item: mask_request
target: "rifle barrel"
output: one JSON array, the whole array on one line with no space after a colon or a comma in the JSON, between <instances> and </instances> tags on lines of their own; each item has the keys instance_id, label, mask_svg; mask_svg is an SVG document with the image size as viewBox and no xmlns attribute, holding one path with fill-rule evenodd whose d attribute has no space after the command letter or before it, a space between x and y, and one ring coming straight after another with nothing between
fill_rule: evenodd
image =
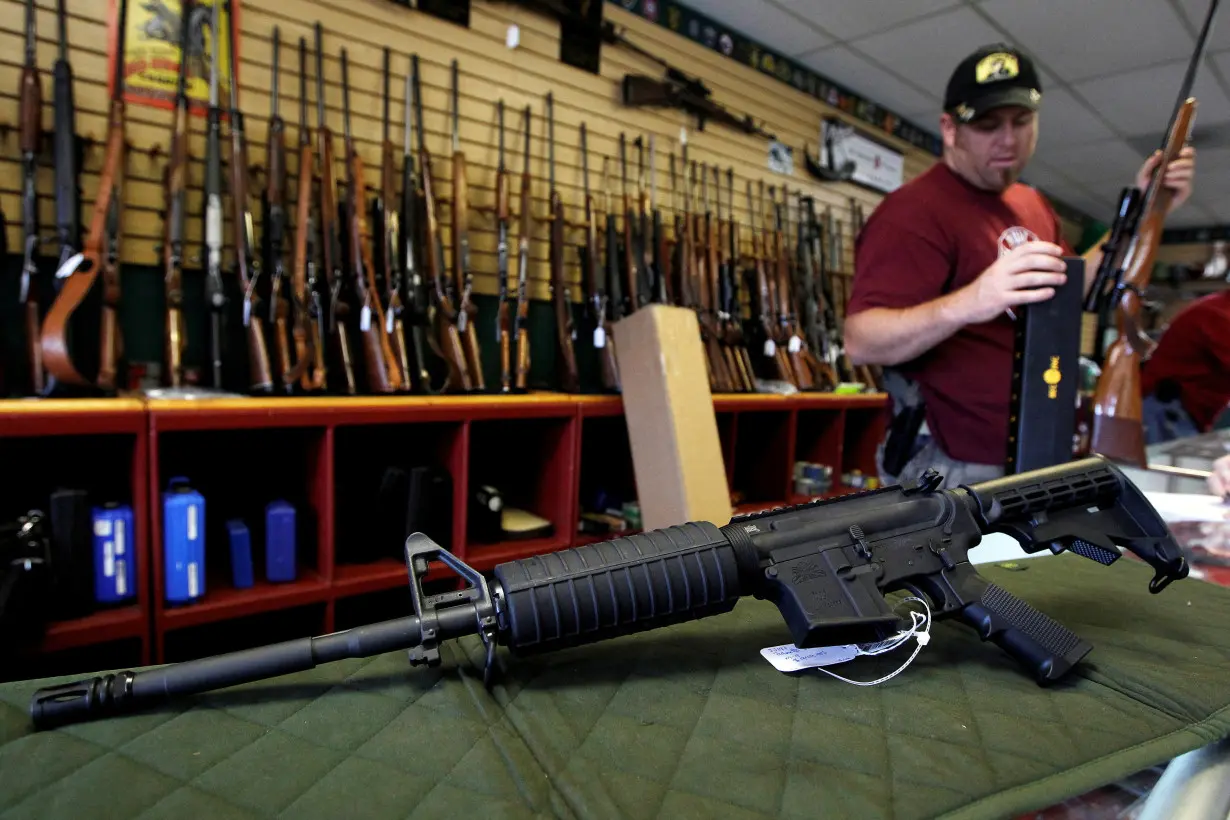
<instances>
[{"instance_id":1,"label":"rifle barrel","mask_svg":"<svg viewBox=\"0 0 1230 820\"><path fill-rule=\"evenodd\" d=\"M343 94L344 130L344 138L348 143L351 139L351 128L349 98L348 65L347 51L344 47L341 51L342 86Z\"/></svg>"},{"instance_id":2,"label":"rifle barrel","mask_svg":"<svg viewBox=\"0 0 1230 820\"><path fill-rule=\"evenodd\" d=\"M459 152L459 84L458 79L459 71L458 62L455 58L451 64L451 72L452 76L451 81L452 125L452 148L454 153Z\"/></svg>"},{"instance_id":3,"label":"rifle barrel","mask_svg":"<svg viewBox=\"0 0 1230 820\"><path fill-rule=\"evenodd\" d=\"M325 109L322 34L322 26L318 21L315 25L315 49L316 71L317 97L318 128L322 129L326 128Z\"/></svg>"},{"instance_id":4,"label":"rifle barrel","mask_svg":"<svg viewBox=\"0 0 1230 820\"><path fill-rule=\"evenodd\" d=\"M390 120L389 116L390 98L390 49L386 46L383 50L383 111L382 115L383 123L383 142L389 142L390 138Z\"/></svg>"},{"instance_id":5,"label":"rifle barrel","mask_svg":"<svg viewBox=\"0 0 1230 820\"><path fill-rule=\"evenodd\" d=\"M299 37L300 105L300 114L299 125L301 142L307 142L307 80L306 57L306 41L305 37Z\"/></svg>"}]
</instances>

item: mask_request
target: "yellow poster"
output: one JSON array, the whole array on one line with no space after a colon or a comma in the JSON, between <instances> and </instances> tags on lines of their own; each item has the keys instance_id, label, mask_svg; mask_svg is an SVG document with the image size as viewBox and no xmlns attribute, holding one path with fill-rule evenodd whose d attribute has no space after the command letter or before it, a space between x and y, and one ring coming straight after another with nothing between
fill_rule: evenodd
<instances>
[{"instance_id":1,"label":"yellow poster","mask_svg":"<svg viewBox=\"0 0 1230 820\"><path fill-rule=\"evenodd\" d=\"M181 67L181 44L186 41L186 65L185 88L192 113L204 113L209 103L211 74L215 46L219 49L217 64L219 105L228 106L231 71L230 38L227 30L232 24L231 8L237 8L236 0L198 0L186 3L181 0L112 0L112 13L110 58L114 67L121 3L125 4L122 62L126 102L165 108L173 107L178 87ZM215 2L217 6L217 29L220 36L215 36ZM238 25L233 32L238 39Z\"/></svg>"}]
</instances>

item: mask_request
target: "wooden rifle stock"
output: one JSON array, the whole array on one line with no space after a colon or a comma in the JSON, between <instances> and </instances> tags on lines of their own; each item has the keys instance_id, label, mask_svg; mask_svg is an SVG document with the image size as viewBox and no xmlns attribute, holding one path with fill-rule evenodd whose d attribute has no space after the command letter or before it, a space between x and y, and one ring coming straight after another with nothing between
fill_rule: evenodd
<instances>
[{"instance_id":1,"label":"wooden rifle stock","mask_svg":"<svg viewBox=\"0 0 1230 820\"><path fill-rule=\"evenodd\" d=\"M83 248L82 260L66 280L43 321L40 343L42 360L50 374L59 382L86 387L91 383L80 372L72 360L69 345L70 326L74 315L89 294L100 271L103 285L98 368L94 384L105 391L113 391L121 342L117 316L120 293L118 248L123 202L123 179L126 160L126 115L122 69L118 61L112 81L105 154L89 230ZM127 0L119 0L119 53L123 53Z\"/></svg>"}]
</instances>

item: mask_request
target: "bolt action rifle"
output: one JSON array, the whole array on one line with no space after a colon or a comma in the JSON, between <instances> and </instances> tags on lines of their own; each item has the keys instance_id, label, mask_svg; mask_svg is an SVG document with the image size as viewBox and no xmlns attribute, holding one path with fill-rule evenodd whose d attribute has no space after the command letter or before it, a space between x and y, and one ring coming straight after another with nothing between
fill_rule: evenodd
<instances>
[{"instance_id":1,"label":"bolt action rifle","mask_svg":"<svg viewBox=\"0 0 1230 820\"><path fill-rule=\"evenodd\" d=\"M53 149L55 164L54 168L57 238L60 248L59 266L54 282L57 294L71 270L70 261L79 253L81 236L80 149L75 127L75 111L72 67L68 57L67 21L64 0L57 0L57 15L59 55L53 67L54 113Z\"/></svg>"},{"instance_id":2,"label":"bolt action rifle","mask_svg":"<svg viewBox=\"0 0 1230 820\"><path fill-rule=\"evenodd\" d=\"M703 237L704 247L701 256L700 272L701 282L700 292L702 300L701 317L702 336L706 344L717 391L727 393L737 391L732 370L733 361L729 356L729 350L721 342L722 335L718 310L718 275L720 244L717 219L713 210L709 194L708 167L702 163L700 169L704 206L704 213L697 216L703 222L697 233ZM720 187L716 193L720 196Z\"/></svg>"},{"instance_id":3,"label":"bolt action rifle","mask_svg":"<svg viewBox=\"0 0 1230 820\"><path fill-rule=\"evenodd\" d=\"M1086 299L1085 311L1099 313L1109 306L1114 312L1118 336L1107 351L1095 393L1091 451L1142 468L1146 465L1140 366L1151 356L1156 345L1143 331L1141 317L1143 304L1173 193L1162 185L1169 164L1177 160L1188 139L1198 103L1190 95L1219 1L1212 0L1161 146L1161 158L1143 192L1133 186L1122 191L1117 216L1104 246L1102 259Z\"/></svg>"},{"instance_id":4,"label":"bolt action rifle","mask_svg":"<svg viewBox=\"0 0 1230 820\"><path fill-rule=\"evenodd\" d=\"M378 393L397 392L401 387L402 381L385 328L384 312L380 303L370 251L370 235L367 228L366 209L367 200L363 164L353 136L350 117L347 48L342 48L341 53L344 128L344 145L347 173L345 206L348 225L348 248L350 259L351 282L359 309L358 328L363 344L367 391Z\"/></svg>"},{"instance_id":5,"label":"bolt action rifle","mask_svg":"<svg viewBox=\"0 0 1230 820\"><path fill-rule=\"evenodd\" d=\"M60 383L84 387L92 384L74 362L70 349L71 327L74 315L90 293L98 276L102 273L102 299L98 367L93 384L106 393L115 390L118 363L122 350L118 313L120 295L119 249L123 196L123 179L126 162L126 115L122 61L117 59L112 80L105 153L88 233L81 253L72 264L60 267L64 278L62 288L43 320L40 343L42 359L51 377ZM118 54L123 54L127 0L119 2Z\"/></svg>"},{"instance_id":6,"label":"bolt action rifle","mask_svg":"<svg viewBox=\"0 0 1230 820\"><path fill-rule=\"evenodd\" d=\"M247 344L249 367L249 388L252 393L265 394L272 393L273 385L263 323L258 309L260 302L257 290L260 283L260 265L255 249L253 220L248 197L248 181L249 165L243 113L239 106L237 75L237 58L234 35L235 26L234 3L228 5L228 51L230 63L229 84L229 127L232 145L230 165L233 240L237 275L243 293L242 318Z\"/></svg>"},{"instance_id":7,"label":"bolt action rifle","mask_svg":"<svg viewBox=\"0 0 1230 820\"><path fill-rule=\"evenodd\" d=\"M758 392L755 382L755 373L745 339L743 328L740 276L739 225L735 218L733 189L734 175L733 168L727 168L727 244L725 253L723 279L725 283L725 312L726 324L723 337L734 350L742 381L748 392Z\"/></svg>"},{"instance_id":8,"label":"bolt action rifle","mask_svg":"<svg viewBox=\"0 0 1230 820\"><path fill-rule=\"evenodd\" d=\"M561 195L556 185L554 143L553 93L548 92L546 100L548 131L550 207L550 276L552 297L555 313L557 335L562 363L562 372L559 377L561 389L565 392L575 393L580 391L579 376L574 345L576 331L572 316L570 292L564 270L564 243L565 215Z\"/></svg>"},{"instance_id":9,"label":"bolt action rifle","mask_svg":"<svg viewBox=\"0 0 1230 820\"><path fill-rule=\"evenodd\" d=\"M506 646L515 657L540 654L728 613L748 596L769 601L779 609L791 642L800 648L869 643L896 637L914 618L905 618L885 595L905 590L924 603L932 621L957 619L1016 659L1040 686L1064 679L1093 646L1033 606L981 576L968 555L989 533L1008 533L1027 553L1068 551L1109 566L1128 549L1155 570L1147 588L1155 595L1190 573L1184 553L1144 494L1108 460L1095 457L957 488L938 490L943 479L934 469L900 485L732 518L725 526L694 522L496 565L491 581L422 533L413 533L403 545L414 615L313 638L307 638L137 672L125 671L42 688L31 697L33 726L42 729L148 708L173 698L311 669L320 664L408 649L410 665L441 666L440 642L477 634L485 647L484 684L493 685L497 647ZM428 597L422 581L437 560L469 584L462 590Z\"/></svg>"},{"instance_id":10,"label":"bolt action rifle","mask_svg":"<svg viewBox=\"0 0 1230 820\"><path fill-rule=\"evenodd\" d=\"M737 392L756 392L754 377L749 365L745 366L746 351L741 347L741 334L735 326L735 316L738 306L732 283L732 252L734 240L733 205L725 223L727 242L722 242L722 191L720 170L715 163L713 170L715 197L715 210L712 229L712 239L717 247L711 256L714 260L716 334L724 355L731 380L731 386ZM729 171L728 179L733 179L733 171Z\"/></svg>"},{"instance_id":11,"label":"bolt action rifle","mask_svg":"<svg viewBox=\"0 0 1230 820\"><path fill-rule=\"evenodd\" d=\"M323 68L322 27L318 21L315 25L315 47L318 127L317 131L320 203L318 213L320 222L321 256L329 293L328 314L329 337L337 354L336 364L340 364L344 383L340 390L348 395L356 395L357 387L352 357L349 325L352 319L349 302L343 295L345 281L342 266L341 233L336 197L334 137L326 122Z\"/></svg>"}]
</instances>

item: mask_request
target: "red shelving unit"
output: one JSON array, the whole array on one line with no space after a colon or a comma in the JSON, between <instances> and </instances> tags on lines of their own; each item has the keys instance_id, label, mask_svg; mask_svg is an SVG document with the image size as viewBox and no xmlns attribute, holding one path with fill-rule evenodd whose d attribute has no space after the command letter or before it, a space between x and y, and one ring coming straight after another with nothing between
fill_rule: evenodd
<instances>
[{"instance_id":1,"label":"red shelving unit","mask_svg":"<svg viewBox=\"0 0 1230 820\"><path fill-rule=\"evenodd\" d=\"M9 660L5 667L21 678L27 669L36 674L74 668L73 656L106 654L123 664L150 663L151 653L149 638L149 587L150 557L148 531L147 487L148 433L144 406L138 399L92 399L0 400L0 459L8 466L0 483L0 520L10 521L34 508L48 514L49 495L57 489L85 490L87 503L92 506L112 502L129 504L133 512L132 555L135 562L135 600L121 605L100 605L93 602L93 565L85 568L90 599L72 602L79 614L54 620L47 624L37 645L29 653Z\"/></svg>"},{"instance_id":2,"label":"red shelving unit","mask_svg":"<svg viewBox=\"0 0 1230 820\"><path fill-rule=\"evenodd\" d=\"M140 593L136 604L51 625L39 650L47 653L128 637L139 639L143 664L243 647L261 635L303 636L361 623L373 613L398 613L408 606L407 571L401 551L402 512L412 473L441 505L421 526L431 537L483 572L502 562L636 532L578 532L582 511L601 501L614 506L638 499L621 397L544 394L492 396L223 399L183 400L19 401L0 427L0 446L49 466L58 481L75 457L96 474L99 460L81 461L74 434L126 442L121 470L136 513ZM887 397L880 395L716 395L713 400L729 488L742 494L732 512L750 512L809 500L793 494L792 467L798 459L832 465L836 476L855 468L874 475L874 452L887 421ZM206 593L201 601L174 606L165 603L162 492L179 475L206 497ZM484 484L498 488L507 505L527 510L552 523L546 538L486 538L475 528L470 509L474 490ZM297 511L297 576L292 583L264 581L263 509L275 497L290 501ZM255 585L239 590L231 584L226 519L243 517L252 536ZM440 566L427 580L457 584L450 572ZM67 448L65 457L46 459L47 446ZM838 484L831 495L850 491Z\"/></svg>"}]
</instances>

